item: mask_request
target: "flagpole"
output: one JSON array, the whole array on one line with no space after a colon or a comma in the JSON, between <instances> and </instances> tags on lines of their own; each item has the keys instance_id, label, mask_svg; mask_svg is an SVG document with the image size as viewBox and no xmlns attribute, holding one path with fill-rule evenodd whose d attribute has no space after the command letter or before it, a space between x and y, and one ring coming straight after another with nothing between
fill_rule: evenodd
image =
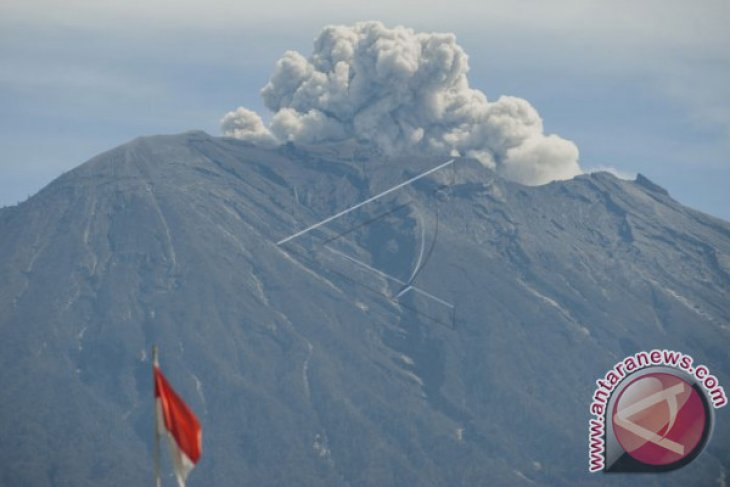
<instances>
[{"instance_id":1,"label":"flagpole","mask_svg":"<svg viewBox=\"0 0 730 487\"><path fill-rule=\"evenodd\" d=\"M160 462L160 438L158 420L159 422L157 407L157 398L155 395L154 400L154 419L153 423L154 429L155 447L154 456L155 478L155 483L156 487L161 487ZM155 380L154 368L159 366L158 349L157 345L154 345L152 350L153 360L153 385Z\"/></svg>"}]
</instances>

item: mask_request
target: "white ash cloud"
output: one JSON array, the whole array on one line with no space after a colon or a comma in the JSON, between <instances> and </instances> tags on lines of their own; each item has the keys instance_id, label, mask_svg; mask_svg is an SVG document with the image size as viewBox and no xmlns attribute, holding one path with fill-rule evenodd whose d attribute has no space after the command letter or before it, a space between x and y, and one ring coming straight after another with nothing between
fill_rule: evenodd
<instances>
[{"instance_id":1,"label":"white ash cloud","mask_svg":"<svg viewBox=\"0 0 730 487\"><path fill-rule=\"evenodd\" d=\"M276 142L275 138L265 126L259 115L255 112L242 107L226 114L221 121L225 135L245 140L262 145L268 145Z\"/></svg>"},{"instance_id":2,"label":"white ash cloud","mask_svg":"<svg viewBox=\"0 0 730 487\"><path fill-rule=\"evenodd\" d=\"M635 180L637 176L637 172L632 172L617 168L613 166L603 165L599 165L587 168L585 172L590 173L607 172L611 174L617 178L622 180L631 181Z\"/></svg>"},{"instance_id":3,"label":"white ash cloud","mask_svg":"<svg viewBox=\"0 0 730 487\"><path fill-rule=\"evenodd\" d=\"M244 108L229 112L222 120L222 129L225 135L261 144L283 143L289 141L308 144L353 139L372 144L388 155L420 154L475 157L507 178L529 185L543 184L553 180L568 179L582 172L578 163L578 149L572 142L544 132L542 120L536 110L524 99L508 96L490 102L484 93L469 86L467 56L452 34L434 33L417 33L406 27L387 28L381 22L364 22L349 26L328 26L315 39L313 54L307 59L298 52L287 51L277 63L273 75L261 93L266 107L274 113L267 128L258 114Z\"/></svg>"}]
</instances>

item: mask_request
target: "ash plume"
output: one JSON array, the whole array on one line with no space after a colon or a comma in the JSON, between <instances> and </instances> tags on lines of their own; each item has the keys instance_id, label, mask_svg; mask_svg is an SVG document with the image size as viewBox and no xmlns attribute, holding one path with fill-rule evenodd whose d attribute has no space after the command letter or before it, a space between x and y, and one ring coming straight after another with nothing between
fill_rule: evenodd
<instances>
[{"instance_id":1,"label":"ash plume","mask_svg":"<svg viewBox=\"0 0 730 487\"><path fill-rule=\"evenodd\" d=\"M544 132L542 120L536 110L524 99L506 95L490 102L483 92L470 87L468 77L468 57L451 33L419 33L405 27L388 28L379 22L361 22L351 26L327 26L316 39L313 52L308 58L295 51L288 51L277 62L272 76L261 92L265 105L273 114L267 127L259 115L242 107L226 114L221 121L223 134L261 144L274 144L290 141L308 144L353 139L373 145L388 155L416 155L420 154L474 157L506 178L528 185L539 185L555 180L569 179L582 172L578 162L578 149L571 141Z\"/></svg>"}]
</instances>

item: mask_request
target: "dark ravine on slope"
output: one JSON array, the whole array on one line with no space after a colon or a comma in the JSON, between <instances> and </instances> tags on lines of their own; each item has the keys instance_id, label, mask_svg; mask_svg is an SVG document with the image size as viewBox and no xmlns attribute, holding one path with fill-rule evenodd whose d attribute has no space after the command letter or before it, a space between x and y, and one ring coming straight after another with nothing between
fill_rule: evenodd
<instances>
[{"instance_id":1,"label":"dark ravine on slope","mask_svg":"<svg viewBox=\"0 0 730 487\"><path fill-rule=\"evenodd\" d=\"M715 433L706 452L688 467L664 476L587 475L587 420L594 381L624 355L659 346L683 351L708 364L724 385L730 386L730 224L682 206L644 177L625 182L602 172L539 187L525 187L502 179L467 158L283 245L275 242L442 162L442 158L385 160L358 146L258 148L240 141L193 133L141 138L100 155L61 177L24 203L0 210L0 485L55 486L146 485L152 478L152 410L149 348L157 342L168 378L199 414L204 430L204 457L189 479L189 486L256 486L693 485L712 485L730 471L730 415L718 410ZM397 282L354 263L354 259L409 283L440 300L413 291L391 300L403 287Z\"/></svg>"}]
</instances>

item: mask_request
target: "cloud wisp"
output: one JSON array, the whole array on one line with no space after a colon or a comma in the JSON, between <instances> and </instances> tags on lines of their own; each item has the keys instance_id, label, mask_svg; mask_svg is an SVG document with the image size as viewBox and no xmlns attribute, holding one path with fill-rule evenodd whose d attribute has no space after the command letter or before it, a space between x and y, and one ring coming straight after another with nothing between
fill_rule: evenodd
<instances>
[{"instance_id":1,"label":"cloud wisp","mask_svg":"<svg viewBox=\"0 0 730 487\"><path fill-rule=\"evenodd\" d=\"M556 180L569 179L582 172L578 163L578 150L575 144L556 135L545 134L542 121L536 110L524 99L508 96L490 102L484 93L469 86L467 55L457 43L454 34L420 33L404 27L389 28L378 22L361 22L351 26L328 26L316 37L313 54L306 58L298 52L287 51L277 63L273 74L261 93L265 105L273 114L267 127L258 114L242 107L226 114L221 121L223 134L261 144L275 144L289 141L307 144L353 139L372 145L388 156L424 154L473 157L505 177L523 184L537 185Z\"/></svg>"}]
</instances>

